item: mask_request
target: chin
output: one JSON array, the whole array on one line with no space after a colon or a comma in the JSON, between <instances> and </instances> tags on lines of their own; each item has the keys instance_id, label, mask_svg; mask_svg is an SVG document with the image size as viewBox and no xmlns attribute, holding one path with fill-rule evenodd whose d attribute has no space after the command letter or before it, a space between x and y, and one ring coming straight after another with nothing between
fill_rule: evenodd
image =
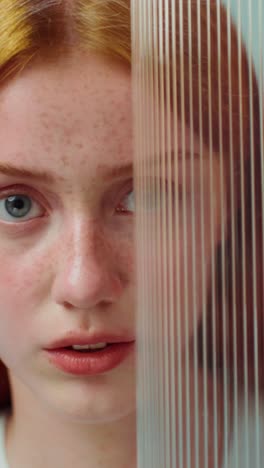
<instances>
[{"instance_id":1,"label":"chin","mask_svg":"<svg viewBox=\"0 0 264 468\"><path fill-rule=\"evenodd\" d=\"M122 402L116 402L105 401L103 406L95 401L91 405L86 402L80 402L73 404L69 404L62 406L61 402L58 404L54 403L49 405L54 415L55 411L59 417L65 421L76 422L84 424L104 424L117 422L128 417L136 412L136 405L126 401Z\"/></svg>"},{"instance_id":2,"label":"chin","mask_svg":"<svg viewBox=\"0 0 264 468\"><path fill-rule=\"evenodd\" d=\"M126 388L122 388L122 385L108 385L99 379L91 381L77 381L73 379L71 382L65 383L65 382L47 395L42 394L42 400L45 400L51 411L56 413L65 420L80 422L86 424L92 424L109 423L117 421L127 417L136 412L136 391Z\"/></svg>"}]
</instances>

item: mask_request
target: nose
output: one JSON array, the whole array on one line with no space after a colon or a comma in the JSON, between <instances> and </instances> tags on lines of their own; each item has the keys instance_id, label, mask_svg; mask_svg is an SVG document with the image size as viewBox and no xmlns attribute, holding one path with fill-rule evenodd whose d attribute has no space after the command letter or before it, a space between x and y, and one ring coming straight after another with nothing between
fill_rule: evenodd
<instances>
[{"instance_id":1,"label":"nose","mask_svg":"<svg viewBox=\"0 0 264 468\"><path fill-rule=\"evenodd\" d=\"M111 241L99 226L97 221L82 221L78 220L62 242L58 250L54 255L55 269L55 276L52 287L52 292L53 300L58 304L70 308L87 309L91 309L101 305L110 305L117 301L121 295L124 287L121 274L118 263L114 258L113 251L114 250Z\"/></svg>"}]
</instances>

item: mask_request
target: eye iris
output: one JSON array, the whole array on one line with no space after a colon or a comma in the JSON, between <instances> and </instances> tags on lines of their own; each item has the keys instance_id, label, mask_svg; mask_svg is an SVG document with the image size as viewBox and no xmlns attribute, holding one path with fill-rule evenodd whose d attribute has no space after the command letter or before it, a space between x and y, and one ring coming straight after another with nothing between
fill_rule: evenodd
<instances>
[{"instance_id":1,"label":"eye iris","mask_svg":"<svg viewBox=\"0 0 264 468\"><path fill-rule=\"evenodd\" d=\"M31 201L27 196L19 195L14 195L16 196L11 196L6 199L5 203L5 207L8 213L12 216L17 217L15 218L20 218L26 215L27 215L30 210L32 205Z\"/></svg>"}]
</instances>

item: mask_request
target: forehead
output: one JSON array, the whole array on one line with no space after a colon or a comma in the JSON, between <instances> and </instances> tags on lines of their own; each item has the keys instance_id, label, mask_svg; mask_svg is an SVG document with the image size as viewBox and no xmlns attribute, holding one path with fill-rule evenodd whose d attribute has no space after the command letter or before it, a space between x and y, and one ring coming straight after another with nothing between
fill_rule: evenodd
<instances>
[{"instance_id":1,"label":"forehead","mask_svg":"<svg viewBox=\"0 0 264 468\"><path fill-rule=\"evenodd\" d=\"M76 167L77 162L90 164L94 163L111 164L116 161L120 164L121 160L131 160L132 154L131 86L130 70L123 65L105 58L86 52L76 52L66 58L61 58L57 61L44 64L39 60L0 90L0 138L2 150L0 160L27 165L40 168L44 165L58 166L62 164L64 169Z\"/></svg>"}]
</instances>

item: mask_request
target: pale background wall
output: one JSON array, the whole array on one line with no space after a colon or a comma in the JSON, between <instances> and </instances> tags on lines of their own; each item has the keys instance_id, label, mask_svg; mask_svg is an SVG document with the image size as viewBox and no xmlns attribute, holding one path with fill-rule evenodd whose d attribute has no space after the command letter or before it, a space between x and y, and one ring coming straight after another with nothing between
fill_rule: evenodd
<instances>
[{"instance_id":1,"label":"pale background wall","mask_svg":"<svg viewBox=\"0 0 264 468\"><path fill-rule=\"evenodd\" d=\"M264 74L264 0L222 0L223 4L230 7L233 18L237 24L239 14L241 19L241 25L243 36L249 50L249 36L250 26L251 24L252 36L252 54L257 74L260 78L260 73L262 68L262 77ZM260 50L260 44L262 44L262 50Z\"/></svg>"}]
</instances>

